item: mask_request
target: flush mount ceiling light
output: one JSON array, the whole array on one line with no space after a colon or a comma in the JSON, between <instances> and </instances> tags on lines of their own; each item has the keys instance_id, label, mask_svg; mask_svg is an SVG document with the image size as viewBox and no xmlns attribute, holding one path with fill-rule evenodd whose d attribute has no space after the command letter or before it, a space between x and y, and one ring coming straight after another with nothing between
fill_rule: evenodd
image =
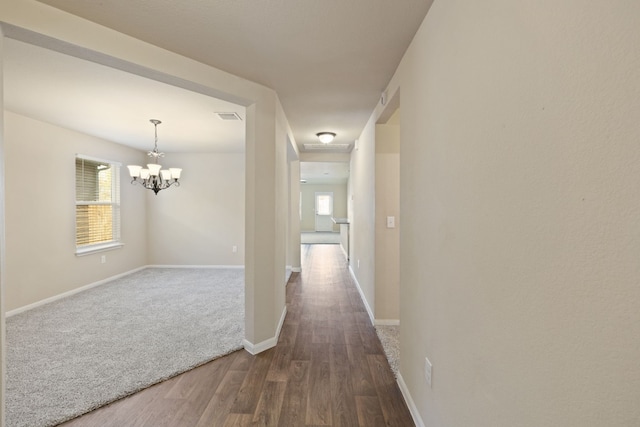
<instances>
[{"instance_id":1,"label":"flush mount ceiling light","mask_svg":"<svg viewBox=\"0 0 640 427\"><path fill-rule=\"evenodd\" d=\"M131 184L141 184L144 188L152 190L156 195L161 190L168 188L172 185L180 186L178 181L180 177L182 169L178 168L161 169L162 165L158 164L158 157L164 157L164 153L158 151L157 143L158 139L157 134L157 125L162 123L160 120L152 119L149 121L155 126L155 142L154 149L146 154L153 159L155 163L147 164L146 170L142 166L134 165L128 165L129 172L132 179Z\"/></svg>"},{"instance_id":2,"label":"flush mount ceiling light","mask_svg":"<svg viewBox=\"0 0 640 427\"><path fill-rule=\"evenodd\" d=\"M320 141L321 142L325 144L331 143L336 135L336 134L332 132L321 132L316 134L316 135Z\"/></svg>"}]
</instances>

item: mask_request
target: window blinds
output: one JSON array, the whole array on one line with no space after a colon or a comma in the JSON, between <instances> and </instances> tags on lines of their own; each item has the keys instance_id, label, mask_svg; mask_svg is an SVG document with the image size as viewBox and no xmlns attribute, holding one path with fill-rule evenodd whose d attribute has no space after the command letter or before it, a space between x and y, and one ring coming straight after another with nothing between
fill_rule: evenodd
<instances>
[{"instance_id":1,"label":"window blinds","mask_svg":"<svg viewBox=\"0 0 640 427\"><path fill-rule=\"evenodd\" d=\"M119 164L112 162L89 158L82 156L77 156L75 165L76 173L76 247L82 247L120 241L120 225Z\"/></svg>"}]
</instances>

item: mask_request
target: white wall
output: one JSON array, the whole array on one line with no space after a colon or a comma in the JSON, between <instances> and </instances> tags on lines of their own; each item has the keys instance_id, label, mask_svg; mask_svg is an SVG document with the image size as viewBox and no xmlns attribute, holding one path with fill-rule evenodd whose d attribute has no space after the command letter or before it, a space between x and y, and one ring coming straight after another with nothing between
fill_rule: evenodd
<instances>
[{"instance_id":1,"label":"white wall","mask_svg":"<svg viewBox=\"0 0 640 427\"><path fill-rule=\"evenodd\" d=\"M287 266L291 267L294 272L301 272L301 250L300 235L301 231L300 210L300 187L300 161L296 159L289 159L289 208L288 217L289 221L288 234Z\"/></svg>"},{"instance_id":2,"label":"white wall","mask_svg":"<svg viewBox=\"0 0 640 427\"><path fill-rule=\"evenodd\" d=\"M351 154L348 203L350 226L350 233L349 264L364 296L371 319L373 321L376 303L375 286L375 136L375 121L373 116L368 122L358 140L357 147L353 149Z\"/></svg>"},{"instance_id":3,"label":"white wall","mask_svg":"<svg viewBox=\"0 0 640 427\"><path fill-rule=\"evenodd\" d=\"M397 111L388 123L376 125L375 184L375 300L374 314L376 322L396 324L400 318L399 293L399 268L400 208L399 192L400 162L399 154L400 140L399 111ZM389 215L395 218L395 228L388 228L386 220Z\"/></svg>"},{"instance_id":4,"label":"white wall","mask_svg":"<svg viewBox=\"0 0 640 427\"><path fill-rule=\"evenodd\" d=\"M0 197L0 427L4 427L5 401L5 395L6 387L4 379L6 374L5 354L6 354L6 328L5 315L6 305L5 298L6 292L5 288L6 278L6 216L5 197ZM0 146L0 194L4 195L6 190L5 181L6 170L5 167L5 119L5 113L0 118ZM0 26L0 58L4 56L4 45L3 28ZM0 84L0 109L4 111L4 83ZM0 70L1 81L4 82L3 73L4 65Z\"/></svg>"},{"instance_id":5,"label":"white wall","mask_svg":"<svg viewBox=\"0 0 640 427\"><path fill-rule=\"evenodd\" d=\"M310 232L315 231L315 192L332 192L334 200L333 210L334 209L333 217L340 218L347 218L347 184L314 184L308 183L300 185L301 195L301 207L302 211L301 220L301 231L306 232ZM334 223L333 231L338 232L340 227Z\"/></svg>"},{"instance_id":6,"label":"white wall","mask_svg":"<svg viewBox=\"0 0 640 427\"><path fill-rule=\"evenodd\" d=\"M635 1L587 2L577 0L525 2L436 0L409 48L388 89L401 92L401 374L424 423L429 426L637 426L640 422L640 269L639 257L640 239L640 54L640 3ZM432 388L427 387L422 373L426 355L433 364Z\"/></svg>"},{"instance_id":7,"label":"white wall","mask_svg":"<svg viewBox=\"0 0 640 427\"><path fill-rule=\"evenodd\" d=\"M126 166L121 169L121 236L124 246L118 249L79 257L75 255L75 155L80 154L121 162L125 164L139 161L140 152L114 143L47 124L5 110L5 177L6 225L6 310L12 310L145 265L147 260L145 220L145 198L140 189L128 185ZM106 256L106 264L101 263L101 256Z\"/></svg>"},{"instance_id":8,"label":"white wall","mask_svg":"<svg viewBox=\"0 0 640 427\"><path fill-rule=\"evenodd\" d=\"M141 198L145 192L147 204L147 226L149 263L165 265L244 265L244 230L245 174L244 153L239 153L167 153L162 162L165 166L179 167L183 168L180 187L173 187L159 192L157 196L151 191L138 188ZM233 246L237 246L237 253L232 251Z\"/></svg>"}]
</instances>

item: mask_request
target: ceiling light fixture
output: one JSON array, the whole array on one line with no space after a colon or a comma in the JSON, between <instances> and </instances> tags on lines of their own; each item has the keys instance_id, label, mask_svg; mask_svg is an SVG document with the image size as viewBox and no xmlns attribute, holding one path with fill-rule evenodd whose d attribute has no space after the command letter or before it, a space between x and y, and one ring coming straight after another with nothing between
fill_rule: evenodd
<instances>
[{"instance_id":1,"label":"ceiling light fixture","mask_svg":"<svg viewBox=\"0 0 640 427\"><path fill-rule=\"evenodd\" d=\"M331 143L336 135L336 134L332 132L321 132L316 134L316 135L320 141L321 142L325 144Z\"/></svg>"},{"instance_id":2,"label":"ceiling light fixture","mask_svg":"<svg viewBox=\"0 0 640 427\"><path fill-rule=\"evenodd\" d=\"M154 149L146 154L153 159L155 163L147 164L146 170L142 166L134 165L128 165L129 172L132 179L131 184L140 183L144 188L152 190L157 195L159 191L168 188L172 185L180 186L178 181L181 175L182 169L178 168L161 169L162 165L158 164L158 157L164 157L164 153L158 151L157 143L158 139L157 132L157 127L162 121L155 119L149 120L155 126L155 138Z\"/></svg>"}]
</instances>

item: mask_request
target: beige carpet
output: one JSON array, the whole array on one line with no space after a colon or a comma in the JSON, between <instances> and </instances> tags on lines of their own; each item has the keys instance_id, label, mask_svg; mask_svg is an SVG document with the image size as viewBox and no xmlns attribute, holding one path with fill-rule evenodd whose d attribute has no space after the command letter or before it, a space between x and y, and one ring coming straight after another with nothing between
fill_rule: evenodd
<instances>
[{"instance_id":1,"label":"beige carpet","mask_svg":"<svg viewBox=\"0 0 640 427\"><path fill-rule=\"evenodd\" d=\"M385 354L393 372L396 377L398 373L400 360L399 335L399 326L386 326L378 325L375 326L376 332L382 344Z\"/></svg>"},{"instance_id":2,"label":"beige carpet","mask_svg":"<svg viewBox=\"0 0 640 427\"><path fill-rule=\"evenodd\" d=\"M52 426L132 393L242 347L244 332L244 269L171 269L151 268L124 277L63 299L11 317L7 319L7 368L6 427L37 427Z\"/></svg>"}]
</instances>

